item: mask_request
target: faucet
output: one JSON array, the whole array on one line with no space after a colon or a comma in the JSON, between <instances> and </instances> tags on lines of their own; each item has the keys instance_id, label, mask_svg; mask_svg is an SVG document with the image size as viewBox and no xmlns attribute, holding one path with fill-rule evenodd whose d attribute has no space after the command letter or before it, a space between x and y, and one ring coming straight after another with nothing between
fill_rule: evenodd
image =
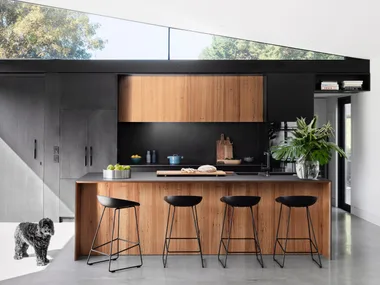
<instances>
[{"instance_id":1,"label":"faucet","mask_svg":"<svg viewBox=\"0 0 380 285\"><path fill-rule=\"evenodd\" d=\"M264 154L266 157L266 164L265 166L261 165L261 170L266 172L262 173L260 173L261 175L270 176L270 173L269 173L271 169L270 163L271 157L271 155L269 151L265 151Z\"/></svg>"}]
</instances>

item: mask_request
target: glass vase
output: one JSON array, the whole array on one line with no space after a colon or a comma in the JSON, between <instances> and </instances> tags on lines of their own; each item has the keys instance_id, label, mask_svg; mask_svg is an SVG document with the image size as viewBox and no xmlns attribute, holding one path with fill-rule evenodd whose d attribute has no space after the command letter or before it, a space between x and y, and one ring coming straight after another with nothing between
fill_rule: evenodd
<instances>
[{"instance_id":1,"label":"glass vase","mask_svg":"<svg viewBox=\"0 0 380 285\"><path fill-rule=\"evenodd\" d=\"M319 174L319 162L317 161L309 161L301 158L297 160L296 165L296 171L298 178L303 179L317 179Z\"/></svg>"}]
</instances>

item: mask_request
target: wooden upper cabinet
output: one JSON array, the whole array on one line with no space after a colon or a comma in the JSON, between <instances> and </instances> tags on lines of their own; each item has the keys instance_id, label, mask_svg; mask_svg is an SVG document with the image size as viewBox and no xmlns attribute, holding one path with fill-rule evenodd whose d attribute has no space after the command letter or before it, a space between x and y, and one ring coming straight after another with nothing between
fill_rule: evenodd
<instances>
[{"instance_id":1,"label":"wooden upper cabinet","mask_svg":"<svg viewBox=\"0 0 380 285\"><path fill-rule=\"evenodd\" d=\"M203 75L155 75L147 76L134 75L121 78L119 88L119 122L263 122L263 76L225 76Z\"/></svg>"}]
</instances>

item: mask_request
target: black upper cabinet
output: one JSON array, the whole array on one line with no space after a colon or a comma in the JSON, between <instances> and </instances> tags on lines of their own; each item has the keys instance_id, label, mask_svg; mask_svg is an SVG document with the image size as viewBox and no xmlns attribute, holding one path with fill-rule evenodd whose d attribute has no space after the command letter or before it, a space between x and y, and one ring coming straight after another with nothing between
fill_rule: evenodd
<instances>
[{"instance_id":1,"label":"black upper cabinet","mask_svg":"<svg viewBox=\"0 0 380 285\"><path fill-rule=\"evenodd\" d=\"M314 111L314 98L315 76L312 74L267 74L266 91L266 121L272 122L273 121L296 121L296 117L304 117L309 120L313 117Z\"/></svg>"}]
</instances>

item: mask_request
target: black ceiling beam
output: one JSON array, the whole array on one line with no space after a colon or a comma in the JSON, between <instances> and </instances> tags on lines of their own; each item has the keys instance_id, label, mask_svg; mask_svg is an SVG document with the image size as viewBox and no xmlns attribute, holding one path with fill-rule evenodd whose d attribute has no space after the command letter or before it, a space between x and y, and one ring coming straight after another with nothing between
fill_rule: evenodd
<instances>
[{"instance_id":1,"label":"black ceiling beam","mask_svg":"<svg viewBox=\"0 0 380 285\"><path fill-rule=\"evenodd\" d=\"M0 73L106 73L129 74L184 74L188 73L201 74L255 74L278 73L356 73L370 74L370 64L369 60L345 59L347 60L0 60Z\"/></svg>"}]
</instances>

